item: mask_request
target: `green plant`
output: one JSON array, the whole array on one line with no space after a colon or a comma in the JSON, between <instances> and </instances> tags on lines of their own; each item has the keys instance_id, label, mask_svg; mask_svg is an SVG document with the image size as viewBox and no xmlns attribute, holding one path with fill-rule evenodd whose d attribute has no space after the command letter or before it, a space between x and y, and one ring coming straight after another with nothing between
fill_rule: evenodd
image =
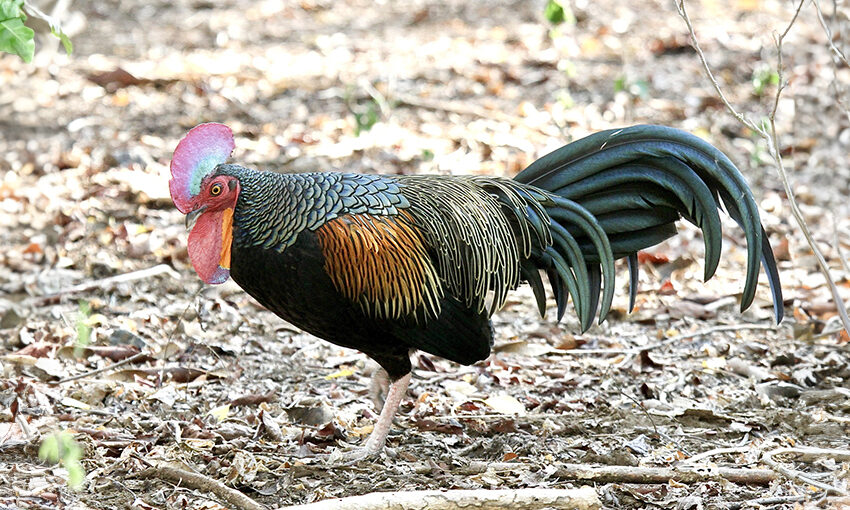
<instances>
[{"instance_id":1,"label":"green plant","mask_svg":"<svg viewBox=\"0 0 850 510\"><path fill-rule=\"evenodd\" d=\"M558 25L565 22L575 23L575 18L569 6L562 0L548 0L544 10L544 17L553 25Z\"/></svg>"},{"instance_id":2,"label":"green plant","mask_svg":"<svg viewBox=\"0 0 850 510\"><path fill-rule=\"evenodd\" d=\"M32 61L34 53L34 31L24 24L28 15L45 20L49 25L53 35L59 38L68 54L74 49L70 40L55 20L24 0L0 0L0 51L16 54L27 63Z\"/></svg>"},{"instance_id":3,"label":"green plant","mask_svg":"<svg viewBox=\"0 0 850 510\"><path fill-rule=\"evenodd\" d=\"M754 69L751 80L753 88L753 93L757 96L762 96L769 85L775 86L779 84L780 80L779 74L777 70L763 63Z\"/></svg>"},{"instance_id":4,"label":"green plant","mask_svg":"<svg viewBox=\"0 0 850 510\"><path fill-rule=\"evenodd\" d=\"M58 463L64 467L68 473L68 478L67 482L70 487L74 489L80 488L85 478L85 471L80 462L83 452L81 447L69 432L65 431L60 431L45 437L39 449L39 459L53 463Z\"/></svg>"},{"instance_id":5,"label":"green plant","mask_svg":"<svg viewBox=\"0 0 850 510\"><path fill-rule=\"evenodd\" d=\"M355 133L358 137L363 132L368 131L377 123L379 118L378 113L379 109L377 104L373 100L363 107L356 110L352 110L356 122Z\"/></svg>"},{"instance_id":6,"label":"green plant","mask_svg":"<svg viewBox=\"0 0 850 510\"><path fill-rule=\"evenodd\" d=\"M79 315L75 323L76 335L75 350L74 355L79 358L82 355L83 349L89 345L91 341L91 334L92 328L89 320L91 313L91 304L85 301L81 300L78 303Z\"/></svg>"},{"instance_id":7,"label":"green plant","mask_svg":"<svg viewBox=\"0 0 850 510\"><path fill-rule=\"evenodd\" d=\"M632 81L627 79L625 76L621 76L614 81L614 91L619 92L623 91L634 97L638 97L645 100L649 95L649 88L650 86L648 81L641 79Z\"/></svg>"}]
</instances>

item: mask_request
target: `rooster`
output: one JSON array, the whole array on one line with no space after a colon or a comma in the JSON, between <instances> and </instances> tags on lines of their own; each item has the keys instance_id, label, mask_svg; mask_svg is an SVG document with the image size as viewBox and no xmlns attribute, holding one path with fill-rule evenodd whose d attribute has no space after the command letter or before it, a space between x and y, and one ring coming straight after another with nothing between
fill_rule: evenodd
<instances>
[{"instance_id":1,"label":"rooster","mask_svg":"<svg viewBox=\"0 0 850 510\"><path fill-rule=\"evenodd\" d=\"M408 386L411 372L410 351L419 350L466 365L488 358L494 340L490 316L504 304L508 292L525 282L531 286L541 316L547 308L542 272L546 273L561 320L571 296L583 332L610 311L614 290L614 260L627 258L630 277L630 310L634 305L638 276L637 252L676 235L675 222L682 217L702 229L705 247L705 279L711 278L719 264L722 232L718 210L722 205L743 230L749 252L740 309L750 307L756 293L760 258L770 286L777 322L783 317L781 288L775 260L750 189L732 162L712 145L686 132L662 126L642 125L597 133L567 145L539 159L512 179L482 176L388 176L328 172L288 174L256 170L225 162L235 146L232 130L218 123L196 125L178 144L171 163L170 193L176 207L187 216L189 260L205 283L220 284L230 278L277 316L320 338L367 354L386 371L390 384L381 413L366 444L351 457L355 460L381 452L394 416Z\"/></svg>"}]
</instances>

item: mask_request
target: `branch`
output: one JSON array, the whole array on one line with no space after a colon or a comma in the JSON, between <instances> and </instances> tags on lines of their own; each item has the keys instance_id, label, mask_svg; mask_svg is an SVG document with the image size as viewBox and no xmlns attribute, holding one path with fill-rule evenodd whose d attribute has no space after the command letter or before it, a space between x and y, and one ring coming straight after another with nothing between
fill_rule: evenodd
<instances>
[{"instance_id":1,"label":"branch","mask_svg":"<svg viewBox=\"0 0 850 510\"><path fill-rule=\"evenodd\" d=\"M432 510L483 509L510 509L519 508L533 510L537 509L556 508L583 510L594 510L602 507L594 488L585 486L578 489L529 489L507 490L468 490L389 492L378 492L339 499L330 499L311 504L283 507L279 510L398 510L424 509Z\"/></svg>"},{"instance_id":2,"label":"branch","mask_svg":"<svg viewBox=\"0 0 850 510\"><path fill-rule=\"evenodd\" d=\"M735 468L708 466L697 466L665 468L655 467L609 466L590 467L582 464L562 464L552 475L557 478L600 483L660 483L665 484L671 481L682 483L697 483L714 480L726 480L733 483L752 485L767 485L777 479L777 475L771 470Z\"/></svg>"},{"instance_id":3,"label":"branch","mask_svg":"<svg viewBox=\"0 0 850 510\"><path fill-rule=\"evenodd\" d=\"M677 10L687 25L693 45L712 85L729 112L744 126L759 134L766 142L769 153L774 160L794 217L815 256L820 270L824 275L846 332L850 335L850 318L837 287L830 273L829 267L822 253L816 243L809 229L806 221L795 199L783 162L776 127L775 118L781 94L787 84L783 80L782 43L797 19L805 0L800 1L791 20L783 32L776 37L777 55L777 70L780 84L777 89L773 105L768 117L768 127L759 126L737 111L725 95L713 74L703 51L699 45L693 25L686 10L684 0L677 0Z\"/></svg>"},{"instance_id":4,"label":"branch","mask_svg":"<svg viewBox=\"0 0 850 510\"><path fill-rule=\"evenodd\" d=\"M135 476L141 478L159 478L185 487L212 494L232 508L239 510L266 510L265 506L261 505L242 493L225 485L219 481L200 474L191 472L171 466L161 462L153 463L147 462L155 467L145 469Z\"/></svg>"}]
</instances>

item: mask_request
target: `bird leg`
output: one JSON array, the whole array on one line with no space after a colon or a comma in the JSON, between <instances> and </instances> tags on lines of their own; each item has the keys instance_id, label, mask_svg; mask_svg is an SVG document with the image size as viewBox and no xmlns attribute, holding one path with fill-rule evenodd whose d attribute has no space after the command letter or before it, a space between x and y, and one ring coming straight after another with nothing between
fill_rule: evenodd
<instances>
[{"instance_id":1,"label":"bird leg","mask_svg":"<svg viewBox=\"0 0 850 510\"><path fill-rule=\"evenodd\" d=\"M364 448L366 456L372 456L378 454L383 448L394 417L399 406L407 391L411 377L411 372L407 374L391 383L379 418L375 424L373 430L368 439Z\"/></svg>"},{"instance_id":2,"label":"bird leg","mask_svg":"<svg viewBox=\"0 0 850 510\"><path fill-rule=\"evenodd\" d=\"M341 461L343 465L351 465L363 460L375 457L383 448L397 410L406 393L411 377L411 372L390 383L384 402L381 413L364 447L357 448L353 451L342 452L338 450L330 455L328 462L333 465ZM384 374L384 382L388 378Z\"/></svg>"}]
</instances>

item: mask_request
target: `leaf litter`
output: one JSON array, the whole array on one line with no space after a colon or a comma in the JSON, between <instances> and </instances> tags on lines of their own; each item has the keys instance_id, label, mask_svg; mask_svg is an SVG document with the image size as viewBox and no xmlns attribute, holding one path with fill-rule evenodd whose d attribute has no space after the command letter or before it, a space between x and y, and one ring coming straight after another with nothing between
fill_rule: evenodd
<instances>
[{"instance_id":1,"label":"leaf litter","mask_svg":"<svg viewBox=\"0 0 850 510\"><path fill-rule=\"evenodd\" d=\"M789 223L780 187L764 165L749 158L759 147L719 109L682 34L679 18L664 4L649 4L641 13L611 2L575 3L576 20L552 32L530 2L426 2L412 11L403 3L376 9L371 2L252 3L235 0L210 6L180 2L149 9L141 3L75 5L87 19L72 56L56 55L51 65L27 65L3 58L0 103L8 115L0 142L0 244L0 482L0 505L37 508L216 508L207 495L165 482L135 478L153 460L180 463L273 507L377 491L462 488L572 487L580 484L558 476L559 465L675 467L703 453L712 466L759 468L764 452L787 447L847 448L850 429L847 339L835 334L832 302L807 247ZM262 310L233 284L205 288L190 269L182 218L169 202L167 187L169 153L187 128L206 120L226 121L240 136L237 161L272 169L512 175L548 150L593 131L638 122L672 124L707 137L737 160L756 192L780 266L791 318L775 329L721 330L665 343L682 335L727 325L770 324L768 294L762 287L752 310L736 313L746 250L735 234L727 235L721 266L712 282L701 284L702 241L695 230L683 225L679 236L640 256L642 273L635 312L628 314L626 266L619 265L617 297L609 320L582 335L571 312L560 325L538 319L529 290L517 291L494 320L498 334L494 357L469 368L418 355L411 390L392 429L387 453L370 464L326 469L331 452L363 442L379 412L367 390L375 367L361 354L317 341ZM830 262L841 275L840 246L847 246L847 126L823 92L829 88L816 20L802 19L797 40L787 46L795 61L791 90L798 107L783 126L796 168L797 191L815 233L842 244L826 247ZM730 506L768 496L816 501L824 491L793 478L779 477L766 488L711 479L695 484L599 483L598 494L612 508ZM710 43L736 97L756 111L766 103L751 89L752 33L768 33L789 14L778 2L763 2L757 15L743 1L736 12L700 20L704 29L726 34ZM64 430L82 447L83 490L69 489L67 470L38 460L39 444ZM846 491L847 460L786 458L782 464ZM175 20L192 20L190 31Z\"/></svg>"}]
</instances>

